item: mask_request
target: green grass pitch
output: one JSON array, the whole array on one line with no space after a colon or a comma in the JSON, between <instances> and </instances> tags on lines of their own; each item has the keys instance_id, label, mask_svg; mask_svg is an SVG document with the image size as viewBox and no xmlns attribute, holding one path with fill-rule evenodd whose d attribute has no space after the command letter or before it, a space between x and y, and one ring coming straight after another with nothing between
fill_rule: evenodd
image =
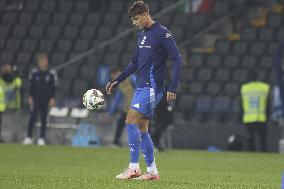
<instances>
[{"instance_id":1,"label":"green grass pitch","mask_svg":"<svg viewBox=\"0 0 284 189\"><path fill-rule=\"evenodd\" d=\"M279 189L281 184L281 176L284 169L284 155L276 154L244 153L238 153L220 152L214 153L200 151L178 150L174 150L164 153L156 153L156 157L161 179L160 181L141 181L133 180L121 181L114 178L116 174L123 170L128 163L128 150L125 148L120 149L106 148L78 148L55 146L26 146L11 144L2 144L0 147L0 189L35 188L35 189L46 188L50 189L63 188L90 188L95 189L116 188L170 188L177 189L182 188L205 189L209 188L214 189ZM141 167L145 172L145 166L144 161L141 161Z\"/></svg>"}]
</instances>

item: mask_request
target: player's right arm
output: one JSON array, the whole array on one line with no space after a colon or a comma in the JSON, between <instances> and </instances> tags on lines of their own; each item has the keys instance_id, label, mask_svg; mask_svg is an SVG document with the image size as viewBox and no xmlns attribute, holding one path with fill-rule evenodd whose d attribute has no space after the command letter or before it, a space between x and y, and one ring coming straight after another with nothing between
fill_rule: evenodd
<instances>
[{"instance_id":1,"label":"player's right arm","mask_svg":"<svg viewBox=\"0 0 284 189\"><path fill-rule=\"evenodd\" d=\"M116 86L123 81L129 76L132 74L137 70L138 66L138 56L139 50L138 46L137 46L133 57L130 63L117 78L109 82L108 83L106 86L106 92L107 94L111 94L111 92L112 88Z\"/></svg>"}]
</instances>

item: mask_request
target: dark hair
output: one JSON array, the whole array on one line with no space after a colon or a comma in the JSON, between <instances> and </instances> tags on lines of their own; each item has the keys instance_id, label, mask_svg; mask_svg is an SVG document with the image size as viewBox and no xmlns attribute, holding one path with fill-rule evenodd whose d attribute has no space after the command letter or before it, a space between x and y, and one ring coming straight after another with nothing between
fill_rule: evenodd
<instances>
[{"instance_id":1,"label":"dark hair","mask_svg":"<svg viewBox=\"0 0 284 189\"><path fill-rule=\"evenodd\" d=\"M149 9L148 5L143 2L142 0L139 0L135 2L129 7L128 11L130 19L131 18L138 15L145 13L149 13Z\"/></svg>"}]
</instances>

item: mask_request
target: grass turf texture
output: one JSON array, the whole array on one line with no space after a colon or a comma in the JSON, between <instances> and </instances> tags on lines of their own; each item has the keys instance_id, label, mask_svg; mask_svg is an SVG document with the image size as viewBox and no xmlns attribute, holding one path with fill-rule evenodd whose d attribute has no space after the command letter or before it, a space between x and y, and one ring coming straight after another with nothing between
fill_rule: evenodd
<instances>
[{"instance_id":1,"label":"grass turf texture","mask_svg":"<svg viewBox=\"0 0 284 189\"><path fill-rule=\"evenodd\" d=\"M146 181L129 180L125 181L117 180L114 177L123 170L128 163L128 151L126 148L122 149L102 148L77 148L54 146L46 146L42 147L34 146L26 146L10 144L2 144L0 147L0 189L30 188L61 188L123 188L175 188L173 189L186 188L203 189L210 188L214 189L218 188L231 189L280 189L281 175L284 170L284 155L274 154L242 153L231 153L227 152L211 153L200 151L174 150L164 153L156 153L156 157L161 178L160 181ZM145 165L142 160L141 167L145 172Z\"/></svg>"}]
</instances>

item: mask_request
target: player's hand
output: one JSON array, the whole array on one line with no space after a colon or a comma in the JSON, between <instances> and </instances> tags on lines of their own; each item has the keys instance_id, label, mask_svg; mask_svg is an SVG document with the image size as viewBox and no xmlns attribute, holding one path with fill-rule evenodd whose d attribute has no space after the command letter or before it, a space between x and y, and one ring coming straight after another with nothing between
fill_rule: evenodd
<instances>
[{"instance_id":1,"label":"player's hand","mask_svg":"<svg viewBox=\"0 0 284 189\"><path fill-rule=\"evenodd\" d=\"M171 102L175 100L176 100L176 94L171 92L167 92L167 102Z\"/></svg>"},{"instance_id":2,"label":"player's hand","mask_svg":"<svg viewBox=\"0 0 284 189\"><path fill-rule=\"evenodd\" d=\"M106 92L107 94L111 94L111 91L114 86L119 82L115 81L112 81L114 82L108 82L108 84L106 86Z\"/></svg>"},{"instance_id":3,"label":"player's hand","mask_svg":"<svg viewBox=\"0 0 284 189\"><path fill-rule=\"evenodd\" d=\"M33 100L32 96L29 96L28 99L28 103L31 110L33 107Z\"/></svg>"},{"instance_id":4,"label":"player's hand","mask_svg":"<svg viewBox=\"0 0 284 189\"><path fill-rule=\"evenodd\" d=\"M55 98L51 98L49 101L49 107L51 107L55 106Z\"/></svg>"}]
</instances>

